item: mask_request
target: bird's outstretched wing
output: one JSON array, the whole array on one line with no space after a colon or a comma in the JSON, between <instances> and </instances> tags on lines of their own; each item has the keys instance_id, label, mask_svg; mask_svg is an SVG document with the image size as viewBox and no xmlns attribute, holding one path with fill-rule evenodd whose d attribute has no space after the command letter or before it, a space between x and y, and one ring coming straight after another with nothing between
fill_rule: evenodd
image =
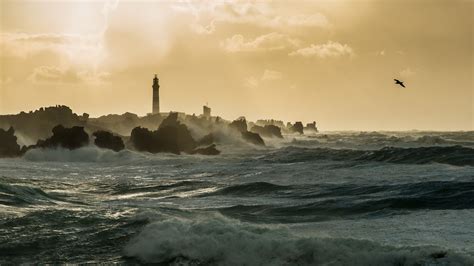
<instances>
[{"instance_id":1,"label":"bird's outstretched wing","mask_svg":"<svg viewBox=\"0 0 474 266\"><path fill-rule=\"evenodd\" d=\"M404 82L399 82L401 83L397 83L404 88L406 88L404 84L402 83Z\"/></svg>"}]
</instances>

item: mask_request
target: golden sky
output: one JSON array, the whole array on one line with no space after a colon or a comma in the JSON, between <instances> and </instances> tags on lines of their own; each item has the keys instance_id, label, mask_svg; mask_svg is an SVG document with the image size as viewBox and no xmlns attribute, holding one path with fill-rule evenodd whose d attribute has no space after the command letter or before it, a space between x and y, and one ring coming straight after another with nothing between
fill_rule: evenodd
<instances>
[{"instance_id":1,"label":"golden sky","mask_svg":"<svg viewBox=\"0 0 474 266\"><path fill-rule=\"evenodd\" d=\"M156 72L160 79L161 110L200 114L206 101L212 108L213 114L232 120L242 115L251 120L266 118L308 122L316 120L322 130L407 130L411 129L474 130L474 92L473 18L474 0L418 0L230 1L45 1L0 0L0 113L15 113L58 104L68 105L77 113L87 112L93 116L111 113L131 112L143 115L151 111L152 78ZM393 84L393 77L405 81L407 89Z\"/></svg>"}]
</instances>

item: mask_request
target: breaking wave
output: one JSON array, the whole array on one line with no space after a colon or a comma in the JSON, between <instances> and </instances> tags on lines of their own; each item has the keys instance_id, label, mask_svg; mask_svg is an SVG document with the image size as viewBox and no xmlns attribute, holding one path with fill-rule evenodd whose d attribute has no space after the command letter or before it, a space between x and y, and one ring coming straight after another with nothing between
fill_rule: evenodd
<instances>
[{"instance_id":1,"label":"breaking wave","mask_svg":"<svg viewBox=\"0 0 474 266\"><path fill-rule=\"evenodd\" d=\"M455 146L437 146L410 148L388 147L377 150L329 149L331 148L304 148L291 146L264 156L264 160L279 162L283 163L302 162L318 160L333 160L340 161L369 162L373 161L380 162L411 164L417 164L440 163L461 166L474 166L474 149L457 145Z\"/></svg>"},{"instance_id":2,"label":"breaking wave","mask_svg":"<svg viewBox=\"0 0 474 266\"><path fill-rule=\"evenodd\" d=\"M267 227L252 225L217 216L200 219L180 219L174 218L148 224L142 231L127 244L124 250L125 256L135 258L144 263L156 263L170 265L469 265L474 262L472 258L444 249L431 246L415 247L399 247L383 246L367 240L302 237L294 235L286 227Z\"/></svg>"},{"instance_id":3,"label":"breaking wave","mask_svg":"<svg viewBox=\"0 0 474 266\"><path fill-rule=\"evenodd\" d=\"M123 150L119 152L111 151L113 150L103 149L93 146L88 146L73 150L63 149L64 148L53 149L32 149L27 152L23 157L25 159L31 161L46 161L69 162L104 162L127 161L144 158L146 157L146 155L135 152L128 150Z\"/></svg>"}]
</instances>

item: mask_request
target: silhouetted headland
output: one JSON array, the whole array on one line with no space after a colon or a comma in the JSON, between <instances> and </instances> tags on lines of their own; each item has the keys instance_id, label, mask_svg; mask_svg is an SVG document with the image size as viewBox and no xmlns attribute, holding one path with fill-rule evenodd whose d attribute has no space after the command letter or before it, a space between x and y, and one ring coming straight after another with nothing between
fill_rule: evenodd
<instances>
[{"instance_id":1,"label":"silhouetted headland","mask_svg":"<svg viewBox=\"0 0 474 266\"><path fill-rule=\"evenodd\" d=\"M304 128L302 122L289 123L286 127L283 121L275 120L257 120L257 122L249 122L243 117L230 121L210 115L210 109L206 105L202 115L198 116L175 112L165 113L153 113L142 117L128 112L121 115L113 114L92 118L86 113L79 115L74 113L69 107L61 105L51 107L41 108L37 110L13 115L0 115L0 157L14 157L21 156L31 149L53 149L60 148L72 150L91 145L117 152L126 149L143 152L156 153L164 152L178 154L184 153L191 154L214 155L220 154L219 145L224 144L230 140L241 140L240 145L246 145L265 146L264 138L282 138L289 134L302 134L306 131L313 133L317 132L316 123L310 123Z\"/></svg>"}]
</instances>

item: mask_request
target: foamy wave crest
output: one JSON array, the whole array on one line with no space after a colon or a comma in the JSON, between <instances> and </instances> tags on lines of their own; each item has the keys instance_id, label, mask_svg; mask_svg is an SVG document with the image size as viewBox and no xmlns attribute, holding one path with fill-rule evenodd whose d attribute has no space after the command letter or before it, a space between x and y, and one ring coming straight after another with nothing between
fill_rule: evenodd
<instances>
[{"instance_id":1,"label":"foamy wave crest","mask_svg":"<svg viewBox=\"0 0 474 266\"><path fill-rule=\"evenodd\" d=\"M191 220L173 219L152 223L146 226L142 232L129 242L124 251L126 256L138 258L141 262L174 265L471 265L474 261L471 257L433 247L390 247L363 240L298 237L291 234L289 230L281 227L275 228L257 226L219 217L213 217L202 220L196 219Z\"/></svg>"},{"instance_id":2,"label":"foamy wave crest","mask_svg":"<svg viewBox=\"0 0 474 266\"><path fill-rule=\"evenodd\" d=\"M145 155L128 150L124 150L119 152L115 152L111 150L106 149L102 149L94 146L85 147L73 150L64 149L60 148L56 149L33 149L28 151L23 157L25 159L31 161L48 161L71 162L105 162L126 161L143 158L147 155Z\"/></svg>"}]
</instances>

